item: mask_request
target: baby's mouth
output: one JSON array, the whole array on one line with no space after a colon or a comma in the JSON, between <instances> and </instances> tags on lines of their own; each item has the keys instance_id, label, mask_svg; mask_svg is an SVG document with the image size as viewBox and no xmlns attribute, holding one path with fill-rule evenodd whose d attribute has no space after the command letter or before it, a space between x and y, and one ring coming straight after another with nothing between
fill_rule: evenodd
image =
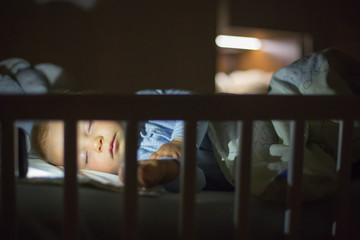
<instances>
[{"instance_id":1,"label":"baby's mouth","mask_svg":"<svg viewBox=\"0 0 360 240\"><path fill-rule=\"evenodd\" d=\"M116 153L118 146L118 144L116 140L116 134L115 134L112 141L110 142L109 147L109 151L110 153L112 158L114 158L114 154Z\"/></svg>"}]
</instances>

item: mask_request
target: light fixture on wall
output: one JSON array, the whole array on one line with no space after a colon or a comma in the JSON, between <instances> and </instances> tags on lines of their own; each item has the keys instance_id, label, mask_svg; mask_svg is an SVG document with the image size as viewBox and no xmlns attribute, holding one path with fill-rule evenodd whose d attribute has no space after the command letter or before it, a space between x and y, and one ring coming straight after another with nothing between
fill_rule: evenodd
<instances>
[{"instance_id":1,"label":"light fixture on wall","mask_svg":"<svg viewBox=\"0 0 360 240\"><path fill-rule=\"evenodd\" d=\"M220 35L216 37L215 41L217 46L223 48L241 49L248 50L257 50L261 49L262 44L260 39L256 38L248 37L236 36L224 35Z\"/></svg>"}]
</instances>

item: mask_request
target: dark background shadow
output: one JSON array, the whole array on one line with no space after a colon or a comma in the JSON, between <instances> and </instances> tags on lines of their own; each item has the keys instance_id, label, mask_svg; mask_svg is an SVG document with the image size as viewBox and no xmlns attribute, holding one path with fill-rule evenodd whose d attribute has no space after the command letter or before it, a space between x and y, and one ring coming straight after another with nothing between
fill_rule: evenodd
<instances>
[{"instance_id":1,"label":"dark background shadow","mask_svg":"<svg viewBox=\"0 0 360 240\"><path fill-rule=\"evenodd\" d=\"M170 88L188 89L202 93L213 93L216 61L216 50L214 41L216 34L217 1L179 1L157 0L146 1L104 0L94 1L95 5L87 10L66 1L24 0L3 0L1 6L0 60L15 56L24 58L33 64L50 62L61 66L71 73L77 81L80 89L91 89L113 93L131 93L139 89ZM236 26L255 27L310 33L313 37L315 51L334 46L360 60L360 16L356 1L278 1L255 0L249 1L234 1L230 5L231 24ZM49 2L41 4L35 2Z\"/></svg>"}]
</instances>

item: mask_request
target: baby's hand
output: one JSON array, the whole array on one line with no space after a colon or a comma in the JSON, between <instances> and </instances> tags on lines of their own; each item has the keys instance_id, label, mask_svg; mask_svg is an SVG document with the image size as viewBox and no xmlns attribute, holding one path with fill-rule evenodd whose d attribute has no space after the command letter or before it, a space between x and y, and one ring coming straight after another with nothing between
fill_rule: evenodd
<instances>
[{"instance_id":1,"label":"baby's hand","mask_svg":"<svg viewBox=\"0 0 360 240\"><path fill-rule=\"evenodd\" d=\"M155 186L161 184L166 183L174 179L178 176L179 172L179 165L177 161L173 160L157 160L144 160L138 162L138 170L137 175L138 181L138 185L142 187L147 187L147 188ZM119 177L122 182L126 181L125 180L125 170L122 166L119 171Z\"/></svg>"},{"instance_id":2,"label":"baby's hand","mask_svg":"<svg viewBox=\"0 0 360 240\"><path fill-rule=\"evenodd\" d=\"M164 144L155 152L150 156L150 159L156 159L168 157L180 159L181 155L182 138L176 138L169 142Z\"/></svg>"}]
</instances>

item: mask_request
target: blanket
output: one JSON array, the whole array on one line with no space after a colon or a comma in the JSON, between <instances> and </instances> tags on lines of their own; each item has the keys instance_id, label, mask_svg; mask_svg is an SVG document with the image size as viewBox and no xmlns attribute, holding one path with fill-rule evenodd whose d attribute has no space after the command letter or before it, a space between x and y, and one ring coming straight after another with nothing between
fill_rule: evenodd
<instances>
[{"instance_id":1,"label":"blanket","mask_svg":"<svg viewBox=\"0 0 360 240\"><path fill-rule=\"evenodd\" d=\"M69 89L76 90L76 85L72 76L65 70L61 67L51 63L41 63L34 65L30 64L27 60L20 58L9 58L0 62L0 94L25 94L29 95L34 94L45 94L50 92L59 91L63 89ZM17 121L16 126L23 129L29 138L33 125L33 121Z\"/></svg>"},{"instance_id":2,"label":"blanket","mask_svg":"<svg viewBox=\"0 0 360 240\"><path fill-rule=\"evenodd\" d=\"M360 93L360 64L345 54L335 49L327 49L302 58L288 66L277 71L271 78L268 95L278 94L295 95L351 95ZM281 201L285 200L287 186L286 181L288 163L290 159L290 123L286 121L255 121L253 127L251 193L269 200ZM336 184L336 158L338 125L336 121L329 120L325 121L307 121L305 129L304 162L302 192L304 201L320 199L334 193ZM209 127L209 133L218 162L229 182L234 183L234 161L238 154L238 122L210 122ZM354 139L360 136L359 124L355 123ZM360 149L360 143L355 143L353 148ZM355 154L353 158L358 160L360 156Z\"/></svg>"}]
</instances>

